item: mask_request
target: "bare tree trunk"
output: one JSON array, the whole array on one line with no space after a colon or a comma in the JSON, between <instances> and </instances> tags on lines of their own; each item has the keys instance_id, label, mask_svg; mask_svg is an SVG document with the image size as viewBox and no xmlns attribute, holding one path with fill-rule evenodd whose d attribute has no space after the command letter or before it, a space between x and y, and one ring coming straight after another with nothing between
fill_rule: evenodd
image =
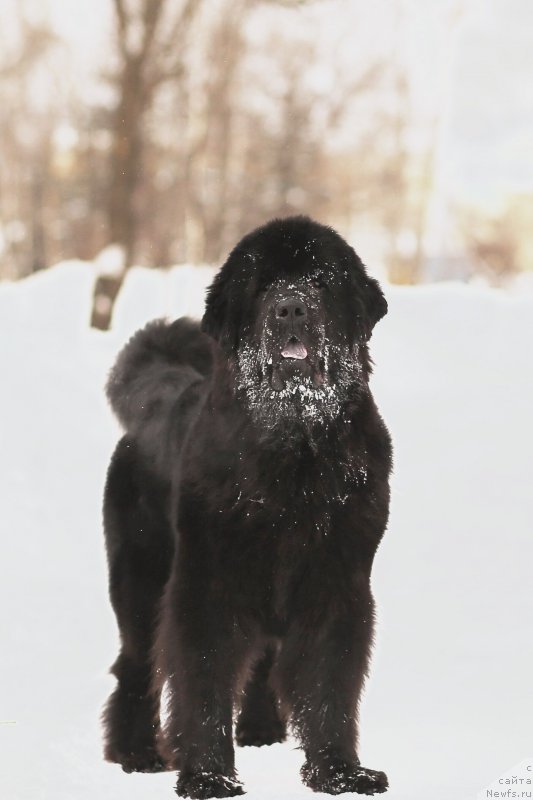
<instances>
[{"instance_id":1,"label":"bare tree trunk","mask_svg":"<svg viewBox=\"0 0 533 800\"><path fill-rule=\"evenodd\" d=\"M190 26L203 0L184 0L178 13L160 34L162 15L168 5L166 0L143 0L137 13L127 6L126 0L113 0L117 24L117 41L122 64L118 80L118 101L113 120L108 216L109 243L120 245L123 250L125 271L133 263L139 230L138 193L143 173L144 129L146 115L152 105L156 91L163 82L180 78L183 72L182 52ZM106 330L110 323L114 302L124 278L124 272L118 276L100 276L96 283L93 306L92 325Z\"/></svg>"},{"instance_id":2,"label":"bare tree trunk","mask_svg":"<svg viewBox=\"0 0 533 800\"><path fill-rule=\"evenodd\" d=\"M36 272L45 268L47 264L46 253L46 243L44 219L46 179L44 173L44 166L42 162L36 166L33 171L31 189L31 271Z\"/></svg>"},{"instance_id":3,"label":"bare tree trunk","mask_svg":"<svg viewBox=\"0 0 533 800\"><path fill-rule=\"evenodd\" d=\"M126 64L120 79L120 100L114 115L108 218L110 242L119 244L123 247L125 264L129 266L133 259L137 233L136 204L136 190L142 174L143 140L142 128L147 105L142 86L141 65L140 59L136 58Z\"/></svg>"},{"instance_id":4,"label":"bare tree trunk","mask_svg":"<svg viewBox=\"0 0 533 800\"><path fill-rule=\"evenodd\" d=\"M221 23L214 36L213 52L218 54L217 62L214 67L209 90L209 105L207 125L212 155L211 169L215 179L214 184L209 191L210 206L205 221L203 262L216 263L224 250L224 236L229 214L229 201L231 173L230 162L232 147L232 128L235 105L233 98L236 74L244 52L244 45L241 32L244 19L248 9L246 0L234 0L230 8L230 12Z\"/></svg>"}]
</instances>

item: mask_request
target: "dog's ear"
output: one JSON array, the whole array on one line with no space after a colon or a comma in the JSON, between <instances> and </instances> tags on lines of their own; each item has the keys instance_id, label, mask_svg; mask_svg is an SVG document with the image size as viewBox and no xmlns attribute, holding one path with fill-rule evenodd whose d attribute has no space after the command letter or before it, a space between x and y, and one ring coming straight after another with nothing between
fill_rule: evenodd
<instances>
[{"instance_id":1,"label":"dog's ear","mask_svg":"<svg viewBox=\"0 0 533 800\"><path fill-rule=\"evenodd\" d=\"M208 335L218 341L224 323L224 319L226 315L226 303L224 298L224 294L220 286L219 276L218 274L213 283L209 288L207 292L206 299L205 311L201 321L201 330Z\"/></svg>"},{"instance_id":2,"label":"dog's ear","mask_svg":"<svg viewBox=\"0 0 533 800\"><path fill-rule=\"evenodd\" d=\"M359 309L360 332L369 340L375 324L387 314L388 304L377 280L368 275L365 265L357 254L354 249L349 247L352 281L357 297L356 301Z\"/></svg>"},{"instance_id":3,"label":"dog's ear","mask_svg":"<svg viewBox=\"0 0 533 800\"><path fill-rule=\"evenodd\" d=\"M388 305L379 283L373 278L365 276L364 281L364 293L363 291L365 309L369 322L369 337L375 324L387 314L388 309Z\"/></svg>"},{"instance_id":4,"label":"dog's ear","mask_svg":"<svg viewBox=\"0 0 533 800\"><path fill-rule=\"evenodd\" d=\"M201 330L215 340L226 350L232 350L235 344L234 337L235 325L232 319L232 309L235 305L231 285L226 271L223 267L216 276L207 292L205 311L201 323Z\"/></svg>"}]
</instances>

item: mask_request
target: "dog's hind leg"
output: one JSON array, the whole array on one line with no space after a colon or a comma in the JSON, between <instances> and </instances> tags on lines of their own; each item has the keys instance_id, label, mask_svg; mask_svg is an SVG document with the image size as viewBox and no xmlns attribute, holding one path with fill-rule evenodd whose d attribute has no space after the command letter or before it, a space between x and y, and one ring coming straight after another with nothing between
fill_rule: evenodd
<instances>
[{"instance_id":1,"label":"dog's hind leg","mask_svg":"<svg viewBox=\"0 0 533 800\"><path fill-rule=\"evenodd\" d=\"M157 739L159 731L159 693L153 691L151 651L157 622L159 601L169 572L173 550L171 532L164 517L164 488L153 484L153 477L144 474L133 443L124 437L117 447L109 469L104 502L104 524L109 566L109 590L120 633L121 651L111 670L119 681L103 712L105 739L105 759L121 765L126 772L149 772L163 770L165 766L157 750ZM145 491L150 498L149 505L145 500Z\"/></svg>"},{"instance_id":2,"label":"dog's hind leg","mask_svg":"<svg viewBox=\"0 0 533 800\"><path fill-rule=\"evenodd\" d=\"M235 734L237 744L241 746L262 746L284 741L286 737L286 726L281 717L274 691L269 683L269 676L274 660L274 650L273 646L268 646L255 664L250 678L245 688L240 712L238 717Z\"/></svg>"}]
</instances>

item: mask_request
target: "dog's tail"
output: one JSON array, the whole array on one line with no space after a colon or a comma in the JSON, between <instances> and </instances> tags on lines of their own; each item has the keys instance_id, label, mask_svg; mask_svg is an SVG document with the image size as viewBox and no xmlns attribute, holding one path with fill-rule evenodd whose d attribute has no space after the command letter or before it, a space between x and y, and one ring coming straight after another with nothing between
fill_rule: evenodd
<instances>
[{"instance_id":1,"label":"dog's tail","mask_svg":"<svg viewBox=\"0 0 533 800\"><path fill-rule=\"evenodd\" d=\"M207 379L211 372L212 356L208 337L200 331L199 324L186 317L171 323L161 320L151 322L133 336L120 353L108 379L106 393L112 408L128 436L133 437L144 452L157 462L166 461L171 454L169 448L178 446L183 440L195 415L199 410L206 392Z\"/></svg>"}]
</instances>

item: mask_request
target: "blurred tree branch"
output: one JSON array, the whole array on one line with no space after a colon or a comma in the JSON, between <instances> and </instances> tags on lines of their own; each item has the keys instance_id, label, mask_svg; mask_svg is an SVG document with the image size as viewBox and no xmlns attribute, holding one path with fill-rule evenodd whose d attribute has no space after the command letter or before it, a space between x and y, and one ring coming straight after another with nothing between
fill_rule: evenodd
<instances>
[{"instance_id":1,"label":"blurred tree branch","mask_svg":"<svg viewBox=\"0 0 533 800\"><path fill-rule=\"evenodd\" d=\"M47 53L51 46L58 43L59 39L47 26L33 24L23 19L21 23L21 45L18 52L13 56L8 58L6 63L0 65L0 80L20 78Z\"/></svg>"}]
</instances>

